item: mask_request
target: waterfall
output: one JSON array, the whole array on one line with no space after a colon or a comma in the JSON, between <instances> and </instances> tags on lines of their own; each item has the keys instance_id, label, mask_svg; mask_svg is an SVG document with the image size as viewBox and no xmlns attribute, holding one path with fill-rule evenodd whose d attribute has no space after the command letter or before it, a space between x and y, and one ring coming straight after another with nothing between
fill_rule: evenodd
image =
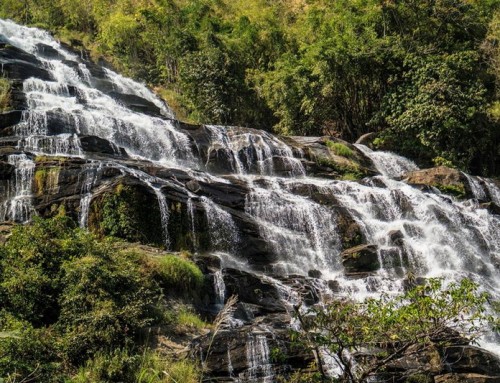
<instances>
[{"instance_id":1,"label":"waterfall","mask_svg":"<svg viewBox=\"0 0 500 383\"><path fill-rule=\"evenodd\" d=\"M235 252L238 244L239 239L238 230L231 215L216 204L211 200L205 197L202 197L201 201L205 211L207 220L212 250Z\"/></svg>"},{"instance_id":2,"label":"waterfall","mask_svg":"<svg viewBox=\"0 0 500 383\"><path fill-rule=\"evenodd\" d=\"M248 335L246 347L246 354L248 369L243 373L239 374L240 383L274 383L274 376L271 363L270 362L270 353L266 335L260 334L252 334L254 333Z\"/></svg>"},{"instance_id":3,"label":"waterfall","mask_svg":"<svg viewBox=\"0 0 500 383\"><path fill-rule=\"evenodd\" d=\"M9 186L7 192L7 198L2 207L2 216L4 221L25 222L29 221L34 212L32 200L32 186L35 167L35 163L24 154L13 154L8 156L8 163L14 167L14 174L13 181Z\"/></svg>"},{"instance_id":4,"label":"waterfall","mask_svg":"<svg viewBox=\"0 0 500 383\"><path fill-rule=\"evenodd\" d=\"M81 196L79 210L79 226L83 228L87 227L88 216L89 212L90 204L92 197L92 190L99 176L100 171L102 167L102 163L95 161L92 162L84 168L84 177L81 188Z\"/></svg>"},{"instance_id":5,"label":"waterfall","mask_svg":"<svg viewBox=\"0 0 500 383\"><path fill-rule=\"evenodd\" d=\"M214 286L216 302L215 302L218 307L222 307L224 305L226 293L226 289L223 277L223 273L222 270L218 270L213 274L214 282Z\"/></svg>"},{"instance_id":6,"label":"waterfall","mask_svg":"<svg viewBox=\"0 0 500 383\"><path fill-rule=\"evenodd\" d=\"M417 165L411 161L405 158L389 152L377 151L373 151L364 145L360 144L355 144L355 146L369 158L372 160L377 170L383 175L390 178L394 178L403 176L406 173L410 171L418 170Z\"/></svg>"}]
</instances>

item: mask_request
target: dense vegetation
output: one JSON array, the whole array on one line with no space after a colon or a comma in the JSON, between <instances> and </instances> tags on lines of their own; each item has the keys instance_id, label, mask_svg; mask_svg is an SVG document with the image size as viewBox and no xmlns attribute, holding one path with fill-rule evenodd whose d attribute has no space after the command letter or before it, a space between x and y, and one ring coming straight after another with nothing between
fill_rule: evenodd
<instances>
[{"instance_id":1,"label":"dense vegetation","mask_svg":"<svg viewBox=\"0 0 500 383\"><path fill-rule=\"evenodd\" d=\"M0 5L0 16L47 28L74 45L82 43L97 56L103 55L120 69L157 87L181 117L197 121L241 125L274 130L283 134L309 135L328 134L351 140L371 130L381 132L377 144L411 156L425 164L435 163L457 166L475 173L499 175L500 111L499 93L500 77L500 14L497 0L300 0L278 1L256 0L100 0L77 1L60 0L3 0Z\"/></svg>"},{"instance_id":2,"label":"dense vegetation","mask_svg":"<svg viewBox=\"0 0 500 383\"><path fill-rule=\"evenodd\" d=\"M204 323L185 306L173 302L181 302L183 298L192 301L202 286L203 276L198 268L188 260L171 255L153 256L136 249L121 248L111 239L98 239L87 231L76 228L72 221L63 216L48 220L35 219L34 224L15 227L7 243L0 249L0 381L11 382L33 381L44 382L149 382L161 383L180 382L193 383L199 380L195 363L182 360L174 361L158 351L147 346L153 336L149 329L156 325L156 333L180 326L199 326Z\"/></svg>"},{"instance_id":3,"label":"dense vegetation","mask_svg":"<svg viewBox=\"0 0 500 383\"><path fill-rule=\"evenodd\" d=\"M323 362L324 354L320 350L329 354L342 373L336 382L363 383L370 382L382 378L382 381L395 381L398 374L397 368L392 370L388 367L397 360L414 361L427 355L428 364L414 364L404 382L425 382L434 381L430 376L431 371L442 362L443 349L448 346L465 341L473 342L482 335L488 324L498 331L500 327L500 321L497 315L488 313L486 309L488 298L487 294L479 292L479 285L466 279L445 285L442 279L430 279L420 285L415 285L404 294L392 297L385 295L377 299L368 299L362 302L347 300L337 300L324 306L310 309L305 315L297 308L297 315L302 326L293 336L301 347L306 347L315 352L319 373L295 376L299 382L329 381L324 375Z\"/></svg>"}]
</instances>

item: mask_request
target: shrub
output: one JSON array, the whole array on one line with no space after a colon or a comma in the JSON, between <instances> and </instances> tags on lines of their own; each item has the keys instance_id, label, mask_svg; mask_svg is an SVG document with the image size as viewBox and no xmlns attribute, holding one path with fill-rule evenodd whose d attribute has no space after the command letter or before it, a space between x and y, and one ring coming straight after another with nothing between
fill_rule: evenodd
<instances>
[{"instance_id":1,"label":"shrub","mask_svg":"<svg viewBox=\"0 0 500 383\"><path fill-rule=\"evenodd\" d=\"M168 255L159 259L157 266L157 271L160 284L166 288L175 289L179 292L194 292L201 288L203 284L203 275L200 269L191 261L172 255Z\"/></svg>"}]
</instances>

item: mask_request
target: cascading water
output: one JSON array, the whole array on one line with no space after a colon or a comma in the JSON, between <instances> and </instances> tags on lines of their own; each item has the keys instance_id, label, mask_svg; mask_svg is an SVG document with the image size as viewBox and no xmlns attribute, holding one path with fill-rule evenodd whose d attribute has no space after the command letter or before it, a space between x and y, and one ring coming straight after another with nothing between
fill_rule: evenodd
<instances>
[{"instance_id":1,"label":"cascading water","mask_svg":"<svg viewBox=\"0 0 500 383\"><path fill-rule=\"evenodd\" d=\"M92 197L92 190L99 176L99 174L102 168L103 163L98 161L94 161L84 168L83 173L84 181L83 179L81 190L81 196L79 210L79 226L82 228L87 228L87 223L89 210Z\"/></svg>"},{"instance_id":2,"label":"cascading water","mask_svg":"<svg viewBox=\"0 0 500 383\"><path fill-rule=\"evenodd\" d=\"M250 383L274 383L274 376L270 360L270 353L266 335L262 334L249 334L247 342L246 355L248 365L248 369L238 377L241 382Z\"/></svg>"},{"instance_id":3,"label":"cascading water","mask_svg":"<svg viewBox=\"0 0 500 383\"><path fill-rule=\"evenodd\" d=\"M6 221L25 222L29 221L34 211L32 201L32 188L35 163L24 154L13 154L8 156L8 163L14 167L14 174L13 181L9 186L5 202L2 205L2 220Z\"/></svg>"},{"instance_id":4,"label":"cascading water","mask_svg":"<svg viewBox=\"0 0 500 383\"><path fill-rule=\"evenodd\" d=\"M360 299L386 292L402 292L404 278L408 273L425 277L443 277L449 281L467 277L480 282L482 287L496 298L500 298L500 218L484 209L475 201L459 201L444 195L423 192L398 180L407 172L419 169L411 161L391 153L373 151L359 144L355 147L372 161L380 175L357 182L308 177L299 152L268 133L251 129L205 126L207 149L206 167L220 153L230 174L215 176L199 170L204 165L193 151L192 138L179 129L169 108L144 86L108 70L100 77L76 55L65 50L46 32L0 20L0 32L9 43L36 56L53 80L29 78L22 83L27 105L20 123L13 128L18 144L17 150L45 155L76 156L86 158L80 176L79 224L85 228L94 190L105 167L112 167L137 179L152 190L157 198L166 248L171 244L168 228L170 215L166 189L175 189L188 217L193 246L197 247L201 231L207 231L212 251L218 251L224 266L254 272L248 260L240 258L241 242L248 234L239 226L245 219L253 223L251 234L259 236L273 254L270 269L277 275L306 274L314 270L321 272L325 290L328 279L338 283L338 293ZM1 208L3 220L27 222L34 213L32 188L35 166L31 154L7 154L7 162L15 168ZM375 246L381 269L364 275L348 276L341 263L342 241L339 232L339 209L351 217L359 227L366 243ZM249 333L247 343L248 370L238 377L241 382L273 382L266 334ZM237 187L246 194L238 201L224 204L200 187L187 188L182 180L183 176L206 186L214 184ZM466 175L472 192L478 201L490 200L500 205L500 190L493 180ZM110 143L105 160L84 151L84 142L90 135ZM273 283L283 300L294 305L301 299L287 287L276 279ZM214 275L217 304L222 305L225 297L223 273ZM127 99L135 105L143 100L155 112L149 114L127 106ZM57 52L48 58L39 54L40 43ZM177 170L174 176L162 177L151 174L161 173L161 169ZM200 223L201 209L207 222L207 228L195 227ZM136 168L140 161L151 173ZM58 187L55 177L48 186ZM490 347L500 350L497 342Z\"/></svg>"}]
</instances>

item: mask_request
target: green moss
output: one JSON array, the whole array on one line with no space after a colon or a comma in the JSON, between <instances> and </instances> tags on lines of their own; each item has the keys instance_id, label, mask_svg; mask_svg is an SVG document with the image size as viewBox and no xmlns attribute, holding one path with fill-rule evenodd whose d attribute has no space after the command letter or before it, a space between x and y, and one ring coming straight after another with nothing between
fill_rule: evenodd
<instances>
[{"instance_id":1,"label":"green moss","mask_svg":"<svg viewBox=\"0 0 500 383\"><path fill-rule=\"evenodd\" d=\"M118 184L113 191L106 193L92 203L89 216L89 227L93 231L103 236L112 236L125 239L134 242L139 242L149 244L164 245L164 235L161 221L161 217L156 196L152 194L142 186L136 185L128 185Z\"/></svg>"},{"instance_id":2,"label":"green moss","mask_svg":"<svg viewBox=\"0 0 500 383\"><path fill-rule=\"evenodd\" d=\"M10 110L10 98L11 100L10 93L10 83L7 78L1 77L0 78L0 113Z\"/></svg>"},{"instance_id":3,"label":"green moss","mask_svg":"<svg viewBox=\"0 0 500 383\"><path fill-rule=\"evenodd\" d=\"M61 164L67 162L69 159L67 157L55 156L37 155L34 160L35 160L36 163L41 163L55 161Z\"/></svg>"},{"instance_id":4,"label":"green moss","mask_svg":"<svg viewBox=\"0 0 500 383\"><path fill-rule=\"evenodd\" d=\"M203 286L204 278L200 269L191 261L178 256L168 255L157 260L156 268L160 284L167 289L174 289L178 292L184 292L189 293L198 291Z\"/></svg>"},{"instance_id":5,"label":"green moss","mask_svg":"<svg viewBox=\"0 0 500 383\"><path fill-rule=\"evenodd\" d=\"M354 151L344 144L343 143L327 140L326 143L327 147L336 155L349 158L353 158L355 155Z\"/></svg>"},{"instance_id":6,"label":"green moss","mask_svg":"<svg viewBox=\"0 0 500 383\"><path fill-rule=\"evenodd\" d=\"M366 172L360 167L356 164L349 165L347 164L340 164L331 159L327 157L317 157L316 161L319 165L327 167L332 169L339 174L339 179L352 180L358 180L363 178L367 176Z\"/></svg>"},{"instance_id":7,"label":"green moss","mask_svg":"<svg viewBox=\"0 0 500 383\"><path fill-rule=\"evenodd\" d=\"M44 167L36 169L34 176L35 189L35 193L40 196L40 195L47 194L47 192L57 188L58 184L61 167L57 166L49 168Z\"/></svg>"},{"instance_id":8,"label":"green moss","mask_svg":"<svg viewBox=\"0 0 500 383\"><path fill-rule=\"evenodd\" d=\"M457 197L457 198L462 199L466 197L466 193L465 186L462 184L453 185L433 184L432 186L436 187L438 189L443 193L451 195Z\"/></svg>"},{"instance_id":9,"label":"green moss","mask_svg":"<svg viewBox=\"0 0 500 383\"><path fill-rule=\"evenodd\" d=\"M182 330L188 329L189 330L202 330L208 326L197 314L184 307L179 310L176 320L176 324Z\"/></svg>"}]
</instances>

